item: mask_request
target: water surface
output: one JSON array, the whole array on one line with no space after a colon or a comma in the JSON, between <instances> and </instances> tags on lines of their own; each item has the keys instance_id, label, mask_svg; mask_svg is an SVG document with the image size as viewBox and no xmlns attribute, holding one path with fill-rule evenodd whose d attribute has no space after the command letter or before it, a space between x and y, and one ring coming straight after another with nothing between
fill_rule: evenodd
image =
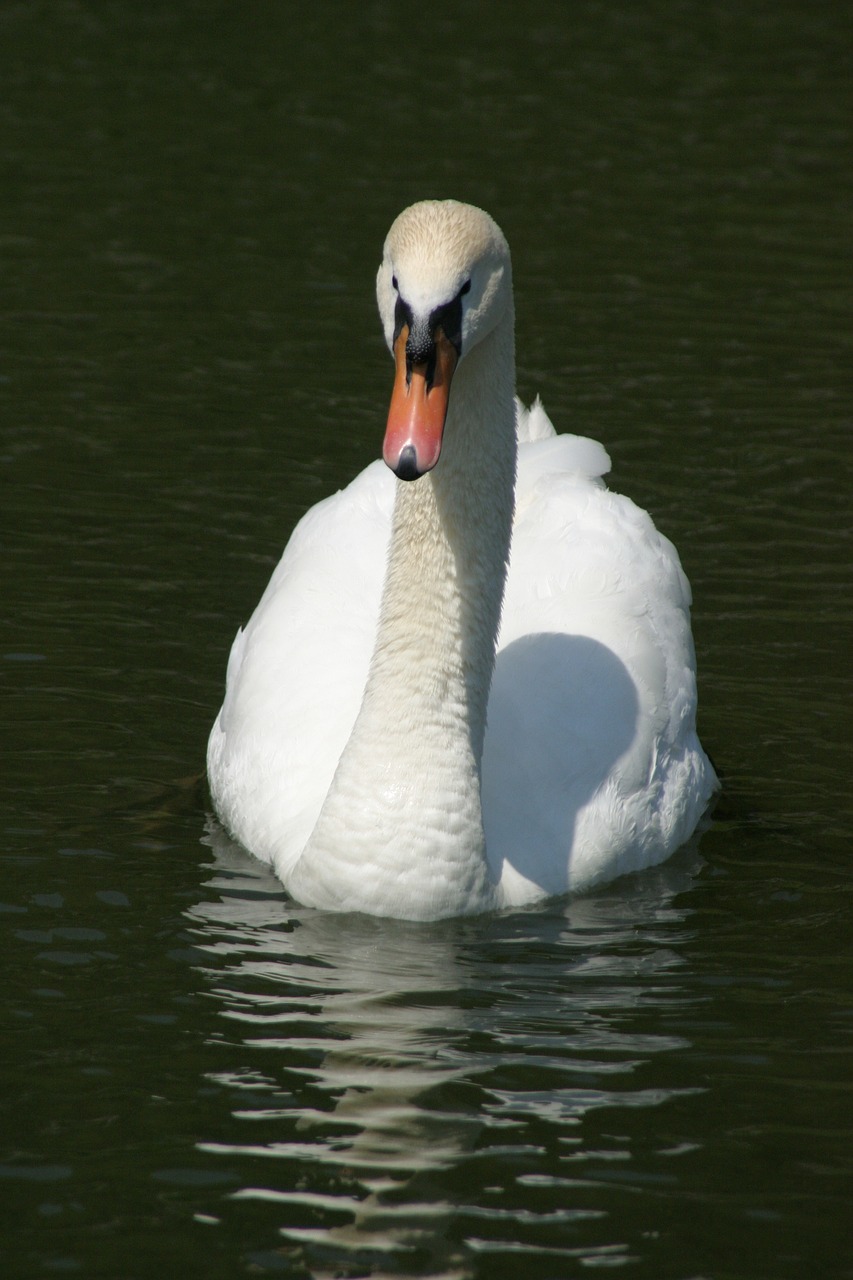
<instances>
[{"instance_id":1,"label":"water surface","mask_svg":"<svg viewBox=\"0 0 853 1280\"><path fill-rule=\"evenodd\" d=\"M460 5L415 16L370 3L350 15L326 0L305 9L114 3L6 7L0 15L3 303L0 354L2 497L2 874L3 1018L0 1223L5 1275L162 1276L574 1276L609 1267L649 1280L780 1280L853 1275L846 1219L851 1189L849 859L851 834L850 377L848 55L834 8L796 3ZM601 438L613 460L612 484L646 506L679 548L694 589L702 736L725 782L710 830L667 866L582 900L497 917L424 926L325 916L293 906L267 872L211 832L201 767L233 633L252 608L297 517L377 455L391 378L371 292L384 234L400 207L429 194L481 203L503 225L514 251L520 394L541 394L558 427Z\"/></svg>"}]
</instances>

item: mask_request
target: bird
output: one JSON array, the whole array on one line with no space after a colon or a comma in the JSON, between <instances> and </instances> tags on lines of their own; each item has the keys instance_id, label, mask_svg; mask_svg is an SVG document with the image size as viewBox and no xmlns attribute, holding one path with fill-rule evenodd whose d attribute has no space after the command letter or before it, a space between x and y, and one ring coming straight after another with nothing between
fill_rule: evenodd
<instances>
[{"instance_id":1,"label":"bird","mask_svg":"<svg viewBox=\"0 0 853 1280\"><path fill-rule=\"evenodd\" d=\"M384 336L396 366L381 456L343 489L316 504L299 521L248 624L238 631L228 659L225 698L210 733L207 756L210 793L219 822L246 850L271 866L291 897L303 907L424 921L532 906L559 896L580 893L663 861L694 834L720 784L697 735L696 661L690 621L691 591L674 546L631 499L606 487L609 455L594 439L557 433L538 398L528 409L516 399L513 274L507 240L489 213L456 200L423 200L402 211L388 232L375 287Z\"/></svg>"}]
</instances>

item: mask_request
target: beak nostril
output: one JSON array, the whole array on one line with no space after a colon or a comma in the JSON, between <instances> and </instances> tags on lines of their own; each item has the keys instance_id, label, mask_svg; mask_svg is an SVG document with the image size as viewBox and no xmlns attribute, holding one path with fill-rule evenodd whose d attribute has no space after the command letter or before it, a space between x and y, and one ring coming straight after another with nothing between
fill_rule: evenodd
<instances>
[{"instance_id":1,"label":"beak nostril","mask_svg":"<svg viewBox=\"0 0 853 1280\"><path fill-rule=\"evenodd\" d=\"M413 371L418 370L424 377L428 393L432 389L435 379L437 356L436 343L432 343L425 353L419 353L419 358L414 358L409 354L408 344L406 351L406 381L410 386Z\"/></svg>"}]
</instances>

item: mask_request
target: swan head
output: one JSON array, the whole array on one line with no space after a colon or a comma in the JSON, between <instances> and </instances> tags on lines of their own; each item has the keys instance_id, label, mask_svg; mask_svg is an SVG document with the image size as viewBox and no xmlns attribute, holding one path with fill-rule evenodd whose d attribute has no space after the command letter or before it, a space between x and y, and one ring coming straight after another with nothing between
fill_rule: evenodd
<instances>
[{"instance_id":1,"label":"swan head","mask_svg":"<svg viewBox=\"0 0 853 1280\"><path fill-rule=\"evenodd\" d=\"M396 374L383 448L384 460L400 479L416 480L438 463L454 373L471 349L486 337L513 308L509 247L500 229L489 215L475 207L450 200L417 202L398 216L388 234L377 278L377 296L386 342L396 362Z\"/></svg>"}]
</instances>

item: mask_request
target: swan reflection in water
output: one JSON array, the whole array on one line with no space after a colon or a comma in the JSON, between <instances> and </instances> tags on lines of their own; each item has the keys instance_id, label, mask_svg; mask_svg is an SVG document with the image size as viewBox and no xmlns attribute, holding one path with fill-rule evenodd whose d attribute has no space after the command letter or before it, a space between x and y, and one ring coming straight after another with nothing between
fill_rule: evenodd
<instances>
[{"instance_id":1,"label":"swan reflection in water","mask_svg":"<svg viewBox=\"0 0 853 1280\"><path fill-rule=\"evenodd\" d=\"M333 1274L335 1265L404 1266L418 1274L463 1275L470 1251L504 1247L513 1229L519 1242L536 1237L565 1257L607 1257L622 1237L609 1227L597 1184L582 1176L591 1145L601 1146L596 1117L602 1108L653 1107L686 1090L649 1078L648 1064L687 1042L659 1029L661 1015L683 1007L678 946L688 934L675 896L691 886L699 858L688 850L667 864L590 897L507 914L421 924L317 911L292 904L271 872L249 857L212 820L207 837L215 858L204 899L188 911L203 959L204 980L219 1006L224 1065L208 1077L227 1089L232 1105L219 1133L208 1133L198 1148L239 1167L243 1183L231 1200L268 1206L288 1247L308 1254L315 1275Z\"/></svg>"}]
</instances>

